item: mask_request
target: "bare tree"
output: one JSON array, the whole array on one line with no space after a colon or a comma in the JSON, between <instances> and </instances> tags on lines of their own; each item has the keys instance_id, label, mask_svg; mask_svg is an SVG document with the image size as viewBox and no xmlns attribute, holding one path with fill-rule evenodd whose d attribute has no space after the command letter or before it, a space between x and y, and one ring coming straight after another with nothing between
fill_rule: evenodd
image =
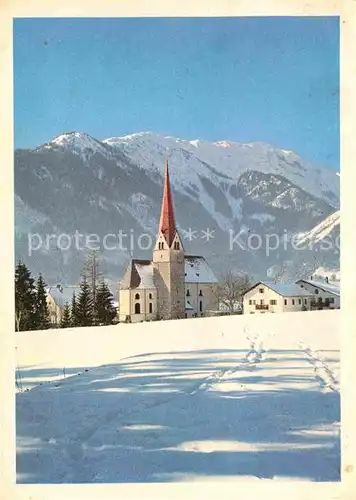
<instances>
[{"instance_id":1,"label":"bare tree","mask_svg":"<svg viewBox=\"0 0 356 500\"><path fill-rule=\"evenodd\" d=\"M274 272L273 279L274 283L281 283L286 274L288 270L288 265L284 262L281 264L280 264Z\"/></svg>"},{"instance_id":2,"label":"bare tree","mask_svg":"<svg viewBox=\"0 0 356 500\"><path fill-rule=\"evenodd\" d=\"M86 279L89 285L91 294L92 302L94 311L95 313L95 308L97 291L99 283L103 276L100 270L100 263L96 251L91 251L88 256L85 263L81 276ZM94 324L96 320L94 313Z\"/></svg>"},{"instance_id":3,"label":"bare tree","mask_svg":"<svg viewBox=\"0 0 356 500\"><path fill-rule=\"evenodd\" d=\"M220 304L224 305L230 313L233 313L236 309L237 304L241 304L242 302L243 296L247 289L250 287L251 283L249 276L243 273L237 273L230 270L222 274L218 284L216 288L216 296Z\"/></svg>"}]
</instances>

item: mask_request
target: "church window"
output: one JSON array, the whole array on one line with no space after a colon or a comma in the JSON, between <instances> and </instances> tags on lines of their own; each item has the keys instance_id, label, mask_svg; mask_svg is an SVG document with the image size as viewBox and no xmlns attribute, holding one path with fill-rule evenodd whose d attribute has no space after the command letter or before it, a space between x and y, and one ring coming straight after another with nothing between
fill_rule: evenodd
<instances>
[{"instance_id":1,"label":"church window","mask_svg":"<svg viewBox=\"0 0 356 500\"><path fill-rule=\"evenodd\" d=\"M136 293L135 295L135 299L138 300L140 299L140 297L139 293Z\"/></svg>"},{"instance_id":2,"label":"church window","mask_svg":"<svg viewBox=\"0 0 356 500\"><path fill-rule=\"evenodd\" d=\"M153 310L153 308L152 303L149 303L149 313L152 314Z\"/></svg>"},{"instance_id":3,"label":"church window","mask_svg":"<svg viewBox=\"0 0 356 500\"><path fill-rule=\"evenodd\" d=\"M152 299L152 293L149 293L149 299Z\"/></svg>"},{"instance_id":4,"label":"church window","mask_svg":"<svg viewBox=\"0 0 356 500\"><path fill-rule=\"evenodd\" d=\"M199 296L203 296L202 290L201 291L200 289Z\"/></svg>"},{"instance_id":5,"label":"church window","mask_svg":"<svg viewBox=\"0 0 356 500\"><path fill-rule=\"evenodd\" d=\"M199 309L201 313L202 311L202 301L200 301L199 305Z\"/></svg>"},{"instance_id":6,"label":"church window","mask_svg":"<svg viewBox=\"0 0 356 500\"><path fill-rule=\"evenodd\" d=\"M179 242L175 241L177 242L174 242L174 248L175 250L179 250L180 248Z\"/></svg>"},{"instance_id":7,"label":"church window","mask_svg":"<svg viewBox=\"0 0 356 500\"><path fill-rule=\"evenodd\" d=\"M136 303L135 306L135 314L140 314L140 303Z\"/></svg>"},{"instance_id":8,"label":"church window","mask_svg":"<svg viewBox=\"0 0 356 500\"><path fill-rule=\"evenodd\" d=\"M190 291L188 290L187 289L186 296L190 296Z\"/></svg>"}]
</instances>

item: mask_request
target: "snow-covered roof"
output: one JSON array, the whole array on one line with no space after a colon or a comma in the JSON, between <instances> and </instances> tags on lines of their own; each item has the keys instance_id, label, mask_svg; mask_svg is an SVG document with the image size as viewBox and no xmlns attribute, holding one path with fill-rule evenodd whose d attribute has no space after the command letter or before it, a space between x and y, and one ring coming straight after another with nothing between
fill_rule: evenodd
<instances>
[{"instance_id":1,"label":"snow-covered roof","mask_svg":"<svg viewBox=\"0 0 356 500\"><path fill-rule=\"evenodd\" d=\"M326 292L331 293L337 296L340 296L340 284L333 283L329 283L318 280L310 280L302 279L297 281L297 283L303 282L308 284L316 288L318 288Z\"/></svg>"},{"instance_id":2,"label":"snow-covered roof","mask_svg":"<svg viewBox=\"0 0 356 500\"><path fill-rule=\"evenodd\" d=\"M148 260L138 259L132 259L128 267L123 279L120 284L120 288L123 289L148 288L150 289L155 288L154 282L153 271L153 267L152 262Z\"/></svg>"},{"instance_id":3,"label":"snow-covered roof","mask_svg":"<svg viewBox=\"0 0 356 500\"><path fill-rule=\"evenodd\" d=\"M62 309L64 307L66 302L70 305L72 298L74 292L77 297L81 287L77 286L72 286L52 285L54 286L47 287L46 291L48 295L50 295L58 306Z\"/></svg>"},{"instance_id":4,"label":"snow-covered roof","mask_svg":"<svg viewBox=\"0 0 356 500\"><path fill-rule=\"evenodd\" d=\"M210 267L203 256L195 256L185 255L185 283L217 283L218 281Z\"/></svg>"},{"instance_id":5,"label":"snow-covered roof","mask_svg":"<svg viewBox=\"0 0 356 500\"><path fill-rule=\"evenodd\" d=\"M147 264L143 261L135 261L135 266L140 277L140 283L138 288L155 288L153 274L153 266L151 262Z\"/></svg>"},{"instance_id":6,"label":"snow-covered roof","mask_svg":"<svg viewBox=\"0 0 356 500\"><path fill-rule=\"evenodd\" d=\"M120 284L120 289L126 289L143 288L150 289L155 288L154 279L154 269L151 261L138 259L131 260L123 279ZM204 258L201 256L189 256L185 256L185 283L216 283L218 282L211 269Z\"/></svg>"},{"instance_id":7,"label":"snow-covered roof","mask_svg":"<svg viewBox=\"0 0 356 500\"><path fill-rule=\"evenodd\" d=\"M277 283L266 281L260 281L248 289L245 294L261 284L271 289L280 295L286 297L314 296L313 294L304 289L295 283Z\"/></svg>"}]
</instances>

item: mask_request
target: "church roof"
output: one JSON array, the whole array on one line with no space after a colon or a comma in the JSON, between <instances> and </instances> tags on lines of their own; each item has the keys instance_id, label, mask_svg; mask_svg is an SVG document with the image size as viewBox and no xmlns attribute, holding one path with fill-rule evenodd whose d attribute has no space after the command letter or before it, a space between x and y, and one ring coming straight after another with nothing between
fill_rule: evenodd
<instances>
[{"instance_id":1,"label":"church roof","mask_svg":"<svg viewBox=\"0 0 356 500\"><path fill-rule=\"evenodd\" d=\"M185 255L185 283L219 283L210 267L203 256L189 255Z\"/></svg>"},{"instance_id":2,"label":"church roof","mask_svg":"<svg viewBox=\"0 0 356 500\"><path fill-rule=\"evenodd\" d=\"M137 259L132 259L128 267L123 279L120 284L121 289L148 288L155 288L153 277L153 268L151 260Z\"/></svg>"},{"instance_id":3,"label":"church roof","mask_svg":"<svg viewBox=\"0 0 356 500\"><path fill-rule=\"evenodd\" d=\"M162 203L161 214L159 226L159 230L164 236L166 240L169 247L171 246L175 235L177 231L176 226L174 212L173 202L170 184L169 172L168 167L168 161L166 161L166 165L164 187Z\"/></svg>"},{"instance_id":4,"label":"church roof","mask_svg":"<svg viewBox=\"0 0 356 500\"><path fill-rule=\"evenodd\" d=\"M138 259L132 259L120 284L120 289L126 289L145 288L150 289L155 288L154 279L154 270L152 262L150 260ZM185 283L199 283L208 284L219 283L204 257L203 256L186 255L184 258L185 260Z\"/></svg>"}]
</instances>

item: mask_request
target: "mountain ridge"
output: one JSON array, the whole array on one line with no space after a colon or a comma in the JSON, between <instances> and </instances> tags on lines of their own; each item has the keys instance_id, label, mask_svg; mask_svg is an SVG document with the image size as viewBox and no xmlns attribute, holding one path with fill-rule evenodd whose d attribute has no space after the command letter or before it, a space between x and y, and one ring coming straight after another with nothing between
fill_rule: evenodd
<instances>
[{"instance_id":1,"label":"mountain ridge","mask_svg":"<svg viewBox=\"0 0 356 500\"><path fill-rule=\"evenodd\" d=\"M214 142L182 139L146 132L99 140L83 132L72 131L55 137L50 141L33 149L15 150L15 193L18 198L15 220L17 238L16 255L25 254L24 239L28 231L72 232L78 224L84 232L103 234L119 228L136 233L146 231L154 238L158 226L165 160L168 158L178 226L185 236L190 229L199 233L210 226L215 232L215 238L208 243L198 239L185 241L189 252L205 254L215 268L226 267L243 269L262 278L273 261L290 260L290 255L279 252L268 258L260 252L231 252L227 247L229 232L258 233L264 236L272 232L307 233L339 208L339 175L305 161L295 153L276 148L264 143L241 144L230 141ZM32 258L35 268L45 265L52 278L75 279L84 255L74 251L62 252L62 269L56 264L53 249ZM103 253L103 258L114 280L119 279L130 255L138 250ZM314 264L315 255L299 254L296 260L296 269ZM144 250L142 256L150 258L150 250ZM339 256L330 257L332 266Z\"/></svg>"}]
</instances>

